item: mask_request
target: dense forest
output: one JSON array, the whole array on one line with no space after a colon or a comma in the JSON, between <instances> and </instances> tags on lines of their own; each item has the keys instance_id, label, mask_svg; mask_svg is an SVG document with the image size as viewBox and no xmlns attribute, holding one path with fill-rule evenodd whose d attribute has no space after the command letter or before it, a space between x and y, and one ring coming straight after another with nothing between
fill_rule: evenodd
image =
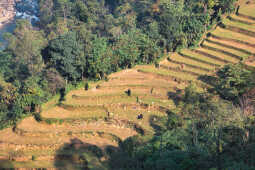
<instances>
[{"instance_id":1,"label":"dense forest","mask_svg":"<svg viewBox=\"0 0 255 170\"><path fill-rule=\"evenodd\" d=\"M15 32L4 35L9 44L5 50L0 52L0 129L14 124L19 120L36 112L40 112L40 105L46 102L53 96L60 93L64 95L71 86L76 86L81 82L86 82L92 80L107 80L110 73L123 69L131 68L138 64L157 64L159 59L166 53L178 51L184 48L191 48L197 46L206 32L216 24L221 22L222 16L235 11L235 0L141 0L137 1L131 0L39 0L39 6L40 20L35 27L25 20L17 20ZM122 146L126 152L121 156L121 160L116 159L119 155L113 155L112 166L124 166L116 168L139 169L207 169L215 167L219 169L251 169L255 167L254 156L254 119L252 115L254 102L254 72L241 64L236 65L227 65L219 70L214 77L207 76L200 78L212 81L213 88L203 93L197 91L196 86L192 84L185 89L184 97L177 97L177 110L183 114L168 113L168 118L158 118L154 125L159 133L150 140L145 137L136 137L126 140Z\"/></svg>"}]
</instances>

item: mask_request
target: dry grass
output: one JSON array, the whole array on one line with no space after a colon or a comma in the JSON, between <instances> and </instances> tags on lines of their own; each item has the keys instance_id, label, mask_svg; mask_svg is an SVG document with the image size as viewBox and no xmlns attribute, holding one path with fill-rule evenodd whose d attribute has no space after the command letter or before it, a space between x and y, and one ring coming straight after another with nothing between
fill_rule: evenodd
<instances>
[{"instance_id":1,"label":"dry grass","mask_svg":"<svg viewBox=\"0 0 255 170\"><path fill-rule=\"evenodd\" d=\"M159 68L160 69L158 69L153 66L147 65L149 66L143 66L139 67L139 69L145 72L155 73L156 74L164 76L171 76L185 80L196 80L196 76L188 75L185 73L180 72L176 71L171 71Z\"/></svg>"},{"instance_id":2,"label":"dry grass","mask_svg":"<svg viewBox=\"0 0 255 170\"><path fill-rule=\"evenodd\" d=\"M89 118L97 116L98 117L105 117L107 114L105 110L101 107L92 107L82 108L76 107L78 108L73 109L70 111L58 106L55 107L46 112L42 112L41 115L45 118L56 118L63 119L67 118L78 119Z\"/></svg>"},{"instance_id":3,"label":"dry grass","mask_svg":"<svg viewBox=\"0 0 255 170\"><path fill-rule=\"evenodd\" d=\"M225 47L212 43L206 41L205 40L204 45L218 49L224 51L228 53L233 54L240 57L245 58L249 56L248 54L247 56L247 54L240 51ZM221 58L221 57L226 60L232 62L236 63L240 61L239 59L235 58L234 57L222 52L220 52L213 50L205 50L209 53L213 55L217 56Z\"/></svg>"},{"instance_id":4,"label":"dry grass","mask_svg":"<svg viewBox=\"0 0 255 170\"><path fill-rule=\"evenodd\" d=\"M229 41L216 39L212 37L210 37L209 40L216 41L220 43L225 44L238 48L246 50L252 53L255 53L255 47L253 47L240 43L232 41Z\"/></svg>"},{"instance_id":5,"label":"dry grass","mask_svg":"<svg viewBox=\"0 0 255 170\"><path fill-rule=\"evenodd\" d=\"M240 22L232 21L228 19L224 19L226 20L223 20L223 23L227 25L233 26L244 29L249 31L253 31L254 33L255 29L254 25L248 25Z\"/></svg>"},{"instance_id":6,"label":"dry grass","mask_svg":"<svg viewBox=\"0 0 255 170\"><path fill-rule=\"evenodd\" d=\"M209 73L203 70L198 69L189 67L184 65L184 66L185 67L181 68L182 66L181 64L177 64L167 60L163 60L160 64L164 65L165 66L174 68L178 69L182 68L181 69L185 71L188 71L193 72L199 74L206 74ZM188 62L187 64L189 64Z\"/></svg>"},{"instance_id":7,"label":"dry grass","mask_svg":"<svg viewBox=\"0 0 255 170\"><path fill-rule=\"evenodd\" d=\"M250 36L245 35L240 33L232 32L232 31L221 28L218 27L215 31L212 32L212 34L219 35L217 36L224 37L234 39L250 43L253 43L254 45L255 39L255 38Z\"/></svg>"},{"instance_id":8,"label":"dry grass","mask_svg":"<svg viewBox=\"0 0 255 170\"><path fill-rule=\"evenodd\" d=\"M186 63L198 66L202 68L213 70L214 70L215 67L201 62L186 58L176 53L174 53L174 54L169 57L172 59L172 60Z\"/></svg>"},{"instance_id":9,"label":"dry grass","mask_svg":"<svg viewBox=\"0 0 255 170\"><path fill-rule=\"evenodd\" d=\"M197 50L199 50L206 53L219 58L225 60L229 62L238 63L236 62L240 61L230 56L223 53L208 49L204 48L200 48ZM208 44L206 43L205 43L206 45ZM215 61L217 60L216 58Z\"/></svg>"},{"instance_id":10,"label":"dry grass","mask_svg":"<svg viewBox=\"0 0 255 170\"><path fill-rule=\"evenodd\" d=\"M236 19L236 22L240 21L239 22L247 23L249 25L253 25L254 26L255 25L255 21L248 18L246 18L236 15L231 15L231 19L232 17L235 21Z\"/></svg>"},{"instance_id":11,"label":"dry grass","mask_svg":"<svg viewBox=\"0 0 255 170\"><path fill-rule=\"evenodd\" d=\"M190 50L182 50L181 53L182 53L189 56L205 61L210 63L213 64L223 65L224 63L221 61L213 59L204 55L198 54Z\"/></svg>"},{"instance_id":12,"label":"dry grass","mask_svg":"<svg viewBox=\"0 0 255 170\"><path fill-rule=\"evenodd\" d=\"M255 6L254 2L250 1L250 4L247 4L243 3L239 11L242 15L243 14L250 16L255 17L255 12L254 8L255 10Z\"/></svg>"},{"instance_id":13,"label":"dry grass","mask_svg":"<svg viewBox=\"0 0 255 170\"><path fill-rule=\"evenodd\" d=\"M151 125L151 120L153 116L157 116L159 117L166 116L166 113L163 113L153 108L153 106L150 107L145 109L141 107L137 106L132 106L123 108L113 107L109 107L109 110L114 113L115 116L119 119L124 119L136 122L145 129L150 132L153 133L153 129ZM137 117L139 114L143 114L143 119L138 120Z\"/></svg>"}]
</instances>

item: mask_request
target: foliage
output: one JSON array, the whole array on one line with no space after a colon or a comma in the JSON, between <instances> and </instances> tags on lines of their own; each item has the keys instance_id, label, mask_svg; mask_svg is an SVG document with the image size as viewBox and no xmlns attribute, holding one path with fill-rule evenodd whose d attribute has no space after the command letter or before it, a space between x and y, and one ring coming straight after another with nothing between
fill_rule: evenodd
<instances>
[{"instance_id":1,"label":"foliage","mask_svg":"<svg viewBox=\"0 0 255 170\"><path fill-rule=\"evenodd\" d=\"M52 67L56 68L60 74L68 80L77 80L77 79L82 77L81 73L83 73L83 68L85 63L83 55L81 43L80 45L77 40L77 36L75 32L71 32L66 34L65 34L54 40L50 41L48 49L49 59L49 65Z\"/></svg>"},{"instance_id":2,"label":"foliage","mask_svg":"<svg viewBox=\"0 0 255 170\"><path fill-rule=\"evenodd\" d=\"M217 84L216 85L216 89L223 98L230 100L236 100L237 98L238 97L245 93L246 91L254 85L253 77L253 73L245 68L244 67L243 65L239 64L235 65L227 65L225 66L217 72L218 80Z\"/></svg>"},{"instance_id":3,"label":"foliage","mask_svg":"<svg viewBox=\"0 0 255 170\"><path fill-rule=\"evenodd\" d=\"M89 85L87 81L85 84L85 88L83 88L87 91L89 89Z\"/></svg>"},{"instance_id":4,"label":"foliage","mask_svg":"<svg viewBox=\"0 0 255 170\"><path fill-rule=\"evenodd\" d=\"M112 165L113 168L142 169L189 169L224 169L233 168L233 164L240 169L253 169L255 166L254 162L249 159L247 155L255 153L248 148L254 146L254 140L253 136L254 128L252 123L247 122L247 117L245 117L238 107L233 106L230 102L222 100L216 100L213 98L207 97L211 94L202 93L198 92L193 84L186 88L182 100L188 103L185 105L181 104L178 106L182 108L183 114L181 115L175 115L175 113L168 113L168 120L156 118L160 121L167 127L161 128L161 132L148 141L142 140L142 138L137 136L129 138L123 142L123 150L130 156L123 158L129 161L123 165ZM187 105L191 104L194 103L196 107L190 107L186 109ZM169 129L169 121L172 126ZM188 115L191 113L195 115L192 116Z\"/></svg>"}]
</instances>

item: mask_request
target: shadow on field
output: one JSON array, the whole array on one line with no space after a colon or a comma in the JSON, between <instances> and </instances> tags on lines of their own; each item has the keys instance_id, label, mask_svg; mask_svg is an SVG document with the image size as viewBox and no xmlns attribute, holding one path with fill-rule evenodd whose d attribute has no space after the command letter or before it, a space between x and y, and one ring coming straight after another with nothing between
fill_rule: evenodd
<instances>
[{"instance_id":1,"label":"shadow on field","mask_svg":"<svg viewBox=\"0 0 255 170\"><path fill-rule=\"evenodd\" d=\"M176 106L178 106L180 101L182 100L182 97L183 91L178 89L178 90L175 91L177 92L171 92L171 91L167 93L168 99L172 99L174 102Z\"/></svg>"},{"instance_id":2,"label":"shadow on field","mask_svg":"<svg viewBox=\"0 0 255 170\"><path fill-rule=\"evenodd\" d=\"M141 145L141 141L139 142L137 135L132 137L128 138L124 141L119 143L119 147L110 146L106 146L102 149L94 145L89 144L84 142L77 138L71 139L70 143L66 143L56 152L54 165L56 169L63 170L91 170L89 169L98 170L106 170L110 169L117 170L124 168L130 169L130 165L134 164L134 161L130 155L133 151L133 148L138 145Z\"/></svg>"},{"instance_id":3,"label":"shadow on field","mask_svg":"<svg viewBox=\"0 0 255 170\"><path fill-rule=\"evenodd\" d=\"M198 79L209 85L214 86L216 86L217 81L218 81L217 77L206 75L201 75L201 77L200 75Z\"/></svg>"},{"instance_id":4,"label":"shadow on field","mask_svg":"<svg viewBox=\"0 0 255 170\"><path fill-rule=\"evenodd\" d=\"M118 147L113 146L109 145L108 146L104 146L104 149L99 148L98 146L87 143L84 142L77 138L72 138L74 139L71 139L70 143L66 143L58 150L57 151L55 157L55 162L54 164L57 169L64 170L89 170L91 169L96 170L119 169L120 165L122 168L126 164L131 164L127 160L131 159L130 158L127 152L123 151L127 149L129 149L124 147L124 145L129 146L123 143L127 143L125 142L120 142Z\"/></svg>"},{"instance_id":5,"label":"shadow on field","mask_svg":"<svg viewBox=\"0 0 255 170\"><path fill-rule=\"evenodd\" d=\"M65 143L56 153L55 158L55 162L54 164L56 168L70 170L76 170L80 169L85 170L89 170L89 162L93 165L95 169L100 169L100 160L103 156L103 151L98 147L97 146L86 143L85 143L77 138L73 138L75 139L71 139L70 143Z\"/></svg>"},{"instance_id":6,"label":"shadow on field","mask_svg":"<svg viewBox=\"0 0 255 170\"><path fill-rule=\"evenodd\" d=\"M14 167L12 163L12 161L8 160L0 160L0 169L13 169Z\"/></svg>"}]
</instances>

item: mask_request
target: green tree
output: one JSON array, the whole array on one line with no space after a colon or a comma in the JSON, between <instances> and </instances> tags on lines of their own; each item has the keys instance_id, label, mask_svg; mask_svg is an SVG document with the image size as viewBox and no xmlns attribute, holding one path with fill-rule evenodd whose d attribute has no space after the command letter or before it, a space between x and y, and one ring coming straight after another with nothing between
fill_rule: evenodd
<instances>
[{"instance_id":1,"label":"green tree","mask_svg":"<svg viewBox=\"0 0 255 170\"><path fill-rule=\"evenodd\" d=\"M50 42L47 50L49 55L49 65L57 69L62 76L67 80L74 80L81 79L83 75L84 69L86 62L86 60L84 56L83 49L82 45L78 42L76 32L70 32L60 37L56 39L55 39Z\"/></svg>"},{"instance_id":2,"label":"green tree","mask_svg":"<svg viewBox=\"0 0 255 170\"><path fill-rule=\"evenodd\" d=\"M111 55L111 50L108 46L106 38L95 38L92 43L93 49L92 48L90 54L88 54L87 59L87 67L86 69L88 77L93 78L99 79L103 79L104 78L106 74L110 73Z\"/></svg>"},{"instance_id":3,"label":"green tree","mask_svg":"<svg viewBox=\"0 0 255 170\"><path fill-rule=\"evenodd\" d=\"M254 82L252 78L252 72L246 69L245 68L243 65L239 64L234 65L228 64L230 65L226 65L221 69L217 72L218 80L216 87L216 89L223 98L230 100L237 100L237 97L241 96L243 94L253 85L254 85Z\"/></svg>"},{"instance_id":4,"label":"green tree","mask_svg":"<svg viewBox=\"0 0 255 170\"><path fill-rule=\"evenodd\" d=\"M10 34L6 36L7 39L9 43L7 49L11 51L14 55L15 56L15 60L17 63L28 67L29 73L33 76L40 72L42 70L43 66L43 61L41 53L41 50L45 47L47 42L44 37L44 35L42 31L38 31L33 29L31 23L25 20L19 20L13 34Z\"/></svg>"}]
</instances>

